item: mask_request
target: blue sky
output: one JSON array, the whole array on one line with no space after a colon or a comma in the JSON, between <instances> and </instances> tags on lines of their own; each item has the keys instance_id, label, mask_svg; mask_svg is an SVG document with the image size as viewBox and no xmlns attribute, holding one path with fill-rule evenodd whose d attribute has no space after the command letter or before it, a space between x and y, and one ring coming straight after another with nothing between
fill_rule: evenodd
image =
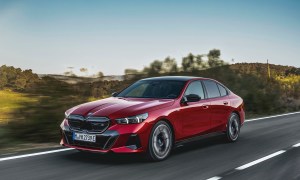
<instances>
[{"instance_id":1,"label":"blue sky","mask_svg":"<svg viewBox=\"0 0 300 180\"><path fill-rule=\"evenodd\" d=\"M0 0L0 64L12 65L26 69L32 69L37 73L56 73L60 74L66 71L68 67L75 67L76 72L81 67L88 68L90 75L101 70L105 74L123 74L125 68L132 68L141 69L156 59L163 59L168 56L175 57L180 64L182 57L191 52L195 54L205 54L211 49L216 48L221 50L222 58L230 62L232 58L237 62L266 62L266 59L275 64L290 65L300 67L300 1L296 0L267 1L261 0L242 1L238 0L227 0L195 1L189 0L175 1L161 1L157 0L145 1L116 1L112 0L100 1L58 0L40 1L25 0L15 1Z\"/></svg>"}]
</instances>

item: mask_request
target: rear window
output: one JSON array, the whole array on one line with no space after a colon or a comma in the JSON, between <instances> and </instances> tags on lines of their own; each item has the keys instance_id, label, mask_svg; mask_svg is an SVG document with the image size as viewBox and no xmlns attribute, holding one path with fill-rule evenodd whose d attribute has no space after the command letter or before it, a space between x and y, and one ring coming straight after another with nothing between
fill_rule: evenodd
<instances>
[{"instance_id":1,"label":"rear window","mask_svg":"<svg viewBox=\"0 0 300 180\"><path fill-rule=\"evenodd\" d=\"M214 81L206 80L204 81L203 81L207 91L208 98L213 98L220 97L220 93L219 89L217 85Z\"/></svg>"}]
</instances>

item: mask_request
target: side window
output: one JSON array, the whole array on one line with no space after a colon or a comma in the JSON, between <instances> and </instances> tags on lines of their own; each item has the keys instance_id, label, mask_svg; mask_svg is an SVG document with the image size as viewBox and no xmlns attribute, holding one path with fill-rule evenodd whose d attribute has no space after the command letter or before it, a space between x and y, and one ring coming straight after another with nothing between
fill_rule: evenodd
<instances>
[{"instance_id":1,"label":"side window","mask_svg":"<svg viewBox=\"0 0 300 180\"><path fill-rule=\"evenodd\" d=\"M203 81L207 91L208 98L211 98L220 97L220 93L217 85L214 81L208 80L204 80L206 81Z\"/></svg>"},{"instance_id":2,"label":"side window","mask_svg":"<svg viewBox=\"0 0 300 180\"><path fill-rule=\"evenodd\" d=\"M185 95L194 94L198 95L201 99L202 99L206 98L204 96L204 91L202 85L200 81L194 81L192 82L191 82L185 92Z\"/></svg>"},{"instance_id":3,"label":"side window","mask_svg":"<svg viewBox=\"0 0 300 180\"><path fill-rule=\"evenodd\" d=\"M219 84L217 84L220 92L221 96L225 96L229 94L228 93L226 89L222 86Z\"/></svg>"}]
</instances>

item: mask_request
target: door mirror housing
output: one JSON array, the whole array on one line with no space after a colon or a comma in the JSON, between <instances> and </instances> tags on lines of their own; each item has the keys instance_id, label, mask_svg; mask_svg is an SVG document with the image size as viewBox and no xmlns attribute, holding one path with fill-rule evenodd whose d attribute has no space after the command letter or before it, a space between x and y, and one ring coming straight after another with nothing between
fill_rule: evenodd
<instances>
[{"instance_id":1,"label":"door mirror housing","mask_svg":"<svg viewBox=\"0 0 300 180\"><path fill-rule=\"evenodd\" d=\"M184 96L182 100L182 103L193 102L197 102L201 100L201 97L195 94L190 94L185 96Z\"/></svg>"},{"instance_id":2,"label":"door mirror housing","mask_svg":"<svg viewBox=\"0 0 300 180\"><path fill-rule=\"evenodd\" d=\"M110 95L112 95L112 97L116 97L119 93L118 92L114 92Z\"/></svg>"}]
</instances>

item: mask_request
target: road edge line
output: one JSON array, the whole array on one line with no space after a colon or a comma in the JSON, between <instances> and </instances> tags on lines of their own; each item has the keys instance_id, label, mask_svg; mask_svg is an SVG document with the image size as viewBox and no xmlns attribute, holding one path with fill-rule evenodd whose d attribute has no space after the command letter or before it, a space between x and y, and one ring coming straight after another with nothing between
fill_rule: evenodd
<instances>
[{"instance_id":1,"label":"road edge line","mask_svg":"<svg viewBox=\"0 0 300 180\"><path fill-rule=\"evenodd\" d=\"M73 148L62 148L64 149L60 149L47 151L40 152L27 154L20 155L7 157L1 158L0 157L0 162L10 160L23 158L28 157L43 155L48 154L60 152L71 150L73 150Z\"/></svg>"},{"instance_id":2,"label":"road edge line","mask_svg":"<svg viewBox=\"0 0 300 180\"><path fill-rule=\"evenodd\" d=\"M206 180L219 180L223 178L219 176L215 176Z\"/></svg>"},{"instance_id":3,"label":"road edge line","mask_svg":"<svg viewBox=\"0 0 300 180\"><path fill-rule=\"evenodd\" d=\"M300 111L298 111L296 112L288 113L275 115L263 117L251 119L245 120L245 122L249 122L261 120L272 118L280 117L285 116L297 114L300 114Z\"/></svg>"}]
</instances>

